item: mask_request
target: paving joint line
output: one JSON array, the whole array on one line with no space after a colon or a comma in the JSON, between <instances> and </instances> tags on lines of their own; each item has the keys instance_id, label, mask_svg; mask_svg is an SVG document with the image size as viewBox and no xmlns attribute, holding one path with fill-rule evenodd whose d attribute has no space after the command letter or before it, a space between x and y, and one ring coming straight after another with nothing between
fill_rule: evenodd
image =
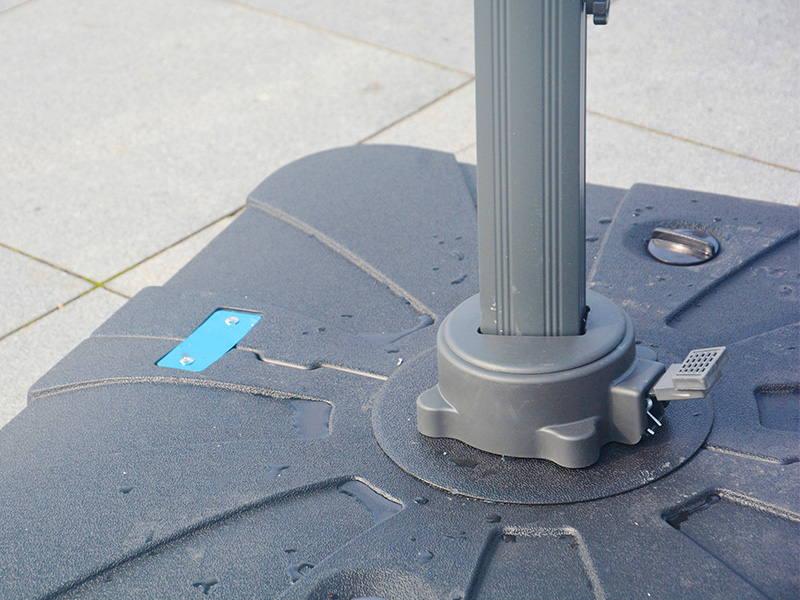
<instances>
[{"instance_id":1,"label":"paving joint line","mask_svg":"<svg viewBox=\"0 0 800 600\"><path fill-rule=\"evenodd\" d=\"M34 0L24 0L21 2L13 6L0 10L0 15L18 8L33 1Z\"/></svg>"},{"instance_id":2,"label":"paving joint line","mask_svg":"<svg viewBox=\"0 0 800 600\"><path fill-rule=\"evenodd\" d=\"M474 78L473 74L454 67L447 66L424 58L386 47L338 31L332 30L259 7L248 4L241 0L222 0L222 1L290 22L295 24L333 35L347 40L352 41L420 62L456 73Z\"/></svg>"},{"instance_id":3,"label":"paving joint line","mask_svg":"<svg viewBox=\"0 0 800 600\"><path fill-rule=\"evenodd\" d=\"M94 286L101 286L102 283L85 276L81 275L70 270L28 253L19 249L6 244L0 241L0 247L1 247L14 252L45 265L92 284Z\"/></svg>"},{"instance_id":4,"label":"paving joint line","mask_svg":"<svg viewBox=\"0 0 800 600\"><path fill-rule=\"evenodd\" d=\"M588 114L646 131L705 148L717 151L729 155L793 173L800 174L800 170L777 164L761 159L746 155L694 140L628 121L623 119L592 110L587 110Z\"/></svg>"},{"instance_id":5,"label":"paving joint line","mask_svg":"<svg viewBox=\"0 0 800 600\"><path fill-rule=\"evenodd\" d=\"M471 143L469 144L460 149L452 154L457 155L477 145L476 141Z\"/></svg>"},{"instance_id":6,"label":"paving joint line","mask_svg":"<svg viewBox=\"0 0 800 600\"><path fill-rule=\"evenodd\" d=\"M357 142L356 145L361 145L366 143L399 124L402 123L450 96L461 90L474 82L475 77L471 76L468 80L451 89L442 95L437 97L391 123L379 129L375 132Z\"/></svg>"},{"instance_id":7,"label":"paving joint line","mask_svg":"<svg viewBox=\"0 0 800 600\"><path fill-rule=\"evenodd\" d=\"M126 299L126 300L130 300L132 296L129 296L123 293L107 287L103 285L99 286L98 287L107 291L109 291L108 292Z\"/></svg>"},{"instance_id":8,"label":"paving joint line","mask_svg":"<svg viewBox=\"0 0 800 600\"><path fill-rule=\"evenodd\" d=\"M0 342L35 323L56 312L75 302L81 298L98 289L104 289L102 285L96 283L93 287L64 302L60 303L54 308L46 312L18 327L0 337Z\"/></svg>"},{"instance_id":9,"label":"paving joint line","mask_svg":"<svg viewBox=\"0 0 800 600\"><path fill-rule=\"evenodd\" d=\"M129 297L116 291L110 288L106 288L106 284L140 266L146 262L161 255L174 248L193 237L214 226L226 219L236 216L246 208L246 206L240 206L231 212L222 216L208 224L176 241L168 246L145 258L132 265L110 277L97 283L97 285L109 290L122 296L127 298Z\"/></svg>"}]
</instances>

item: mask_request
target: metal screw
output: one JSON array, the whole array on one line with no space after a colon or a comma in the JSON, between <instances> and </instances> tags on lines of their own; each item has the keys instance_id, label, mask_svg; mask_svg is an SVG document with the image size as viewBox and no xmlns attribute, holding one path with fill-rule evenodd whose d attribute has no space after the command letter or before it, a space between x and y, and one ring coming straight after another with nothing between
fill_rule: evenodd
<instances>
[{"instance_id":1,"label":"metal screw","mask_svg":"<svg viewBox=\"0 0 800 600\"><path fill-rule=\"evenodd\" d=\"M229 317L224 320L225 324L230 326L233 325L237 324L239 322L239 318L234 316Z\"/></svg>"},{"instance_id":2,"label":"metal screw","mask_svg":"<svg viewBox=\"0 0 800 600\"><path fill-rule=\"evenodd\" d=\"M720 250L720 244L715 237L705 232L697 230L656 228L651 235L651 239L648 244L648 252L657 260L666 264L681 266L686 266L704 263L714 258Z\"/></svg>"},{"instance_id":3,"label":"metal screw","mask_svg":"<svg viewBox=\"0 0 800 600\"><path fill-rule=\"evenodd\" d=\"M186 366L191 364L196 361L195 360L194 358L188 356L184 356L184 357L180 359L179 363L184 366Z\"/></svg>"}]
</instances>

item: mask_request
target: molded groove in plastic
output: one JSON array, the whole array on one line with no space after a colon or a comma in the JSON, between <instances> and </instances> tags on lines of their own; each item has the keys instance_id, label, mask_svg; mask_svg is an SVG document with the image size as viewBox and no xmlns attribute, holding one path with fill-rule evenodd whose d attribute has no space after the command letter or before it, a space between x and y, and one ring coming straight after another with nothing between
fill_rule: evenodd
<instances>
[{"instance_id":1,"label":"molded groove in plastic","mask_svg":"<svg viewBox=\"0 0 800 600\"><path fill-rule=\"evenodd\" d=\"M487 329L487 333L509 334L511 330L510 256L509 189L508 109L508 38L506 27L508 16L506 0L493 0L492 7L493 81L493 117L495 224L495 247L501 251L495 251L496 272L493 283L496 300L496 332Z\"/></svg>"},{"instance_id":2,"label":"molded groove in plastic","mask_svg":"<svg viewBox=\"0 0 800 600\"><path fill-rule=\"evenodd\" d=\"M562 217L559 202L561 193L559 174L561 170L560 141L561 132L559 108L560 88L560 58L558 49L560 29L560 2L556 7L545 1L543 7L543 87L543 105L542 136L544 149L543 156L543 221L544 227L543 244L545 269L543 275L544 313L543 334L547 336L559 335L562 328L560 284L562 273L559 227Z\"/></svg>"}]
</instances>

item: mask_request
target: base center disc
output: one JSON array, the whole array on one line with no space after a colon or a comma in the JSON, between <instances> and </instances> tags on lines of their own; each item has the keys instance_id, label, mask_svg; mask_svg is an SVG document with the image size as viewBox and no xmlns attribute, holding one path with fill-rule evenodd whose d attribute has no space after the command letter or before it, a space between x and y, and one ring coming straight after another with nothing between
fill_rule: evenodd
<instances>
[{"instance_id":1,"label":"base center disc","mask_svg":"<svg viewBox=\"0 0 800 600\"><path fill-rule=\"evenodd\" d=\"M425 437L418 432L416 418L416 397L437 382L436 348L431 348L403 365L386 382L374 400L372 419L374 434L381 448L405 472L437 488L478 500L529 505L571 503L602 498L641 487L675 470L695 453L705 441L713 421L713 408L710 399L674 402L667 407L662 427L654 435L633 446L613 442L603 447L599 461L590 467L579 469L564 468L546 460L503 457L476 449L454 439Z\"/></svg>"}]
</instances>

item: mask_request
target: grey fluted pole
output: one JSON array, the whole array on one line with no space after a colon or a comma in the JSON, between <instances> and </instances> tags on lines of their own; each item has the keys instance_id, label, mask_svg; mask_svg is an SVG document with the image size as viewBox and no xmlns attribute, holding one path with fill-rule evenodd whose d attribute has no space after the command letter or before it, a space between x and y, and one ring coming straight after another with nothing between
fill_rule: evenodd
<instances>
[{"instance_id":1,"label":"grey fluted pole","mask_svg":"<svg viewBox=\"0 0 800 600\"><path fill-rule=\"evenodd\" d=\"M551 336L580 334L585 308L585 109L586 9L583 0L475 0L478 203L481 332L486 334Z\"/></svg>"}]
</instances>

